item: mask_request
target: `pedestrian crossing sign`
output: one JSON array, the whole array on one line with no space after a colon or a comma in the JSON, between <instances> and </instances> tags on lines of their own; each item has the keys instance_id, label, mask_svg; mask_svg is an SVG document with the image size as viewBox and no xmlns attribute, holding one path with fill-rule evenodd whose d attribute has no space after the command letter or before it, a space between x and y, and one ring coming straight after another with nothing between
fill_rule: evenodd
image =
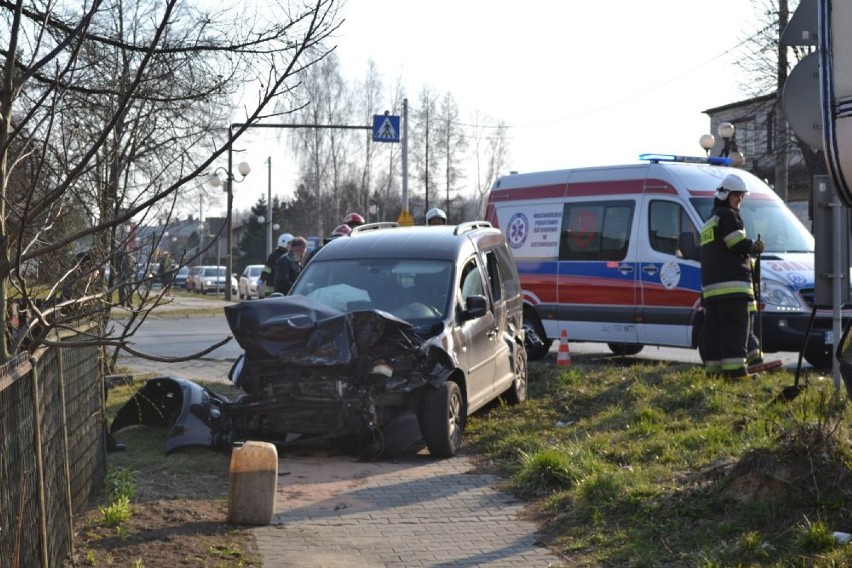
<instances>
[{"instance_id":1,"label":"pedestrian crossing sign","mask_svg":"<svg viewBox=\"0 0 852 568\"><path fill-rule=\"evenodd\" d=\"M400 116L386 115L373 115L373 142L400 142Z\"/></svg>"}]
</instances>

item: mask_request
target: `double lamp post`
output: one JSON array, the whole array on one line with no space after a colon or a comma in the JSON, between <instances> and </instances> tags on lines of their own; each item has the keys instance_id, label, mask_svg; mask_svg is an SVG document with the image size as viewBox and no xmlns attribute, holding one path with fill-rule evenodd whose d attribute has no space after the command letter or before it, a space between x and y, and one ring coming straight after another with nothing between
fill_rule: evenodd
<instances>
[{"instance_id":1,"label":"double lamp post","mask_svg":"<svg viewBox=\"0 0 852 568\"><path fill-rule=\"evenodd\" d=\"M234 177L232 171L233 164L232 163L233 158L232 149L229 143L228 152L228 167L224 172L227 178L223 181L219 174L224 169L220 167L216 169L207 182L214 188L221 186L224 183L227 194L226 227L227 238L226 241L227 250L226 254L227 262L225 282L225 297L226 301L232 301L232 292L230 283L231 275L233 272L233 260L232 256L233 244L233 222L232 218L233 198L233 182L239 183L245 180L246 176L251 172L251 168L247 162L241 162L238 166L238 170L242 178L237 181Z\"/></svg>"}]
</instances>

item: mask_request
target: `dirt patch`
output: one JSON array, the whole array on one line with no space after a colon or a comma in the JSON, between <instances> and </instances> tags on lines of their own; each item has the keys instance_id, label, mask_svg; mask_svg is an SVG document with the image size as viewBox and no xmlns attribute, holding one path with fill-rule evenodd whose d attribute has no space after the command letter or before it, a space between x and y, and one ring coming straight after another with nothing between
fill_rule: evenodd
<instances>
[{"instance_id":1,"label":"dirt patch","mask_svg":"<svg viewBox=\"0 0 852 568\"><path fill-rule=\"evenodd\" d=\"M241 527L227 524L227 475L206 473L192 476L184 475L165 475L161 471L138 472L136 476L137 497L131 506L131 518L117 527L105 526L100 508L106 505L105 501L94 503L92 508L76 521L75 553L67 566L137 566L146 568L188 566L247 567L262 565L250 527Z\"/></svg>"}]
</instances>

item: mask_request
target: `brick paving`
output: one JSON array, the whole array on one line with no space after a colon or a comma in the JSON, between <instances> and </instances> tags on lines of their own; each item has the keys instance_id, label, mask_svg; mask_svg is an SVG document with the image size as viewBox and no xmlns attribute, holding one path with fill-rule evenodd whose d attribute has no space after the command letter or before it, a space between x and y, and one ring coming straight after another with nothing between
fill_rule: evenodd
<instances>
[{"instance_id":1,"label":"brick paving","mask_svg":"<svg viewBox=\"0 0 852 568\"><path fill-rule=\"evenodd\" d=\"M560 559L539 543L536 524L523 519L523 504L498 489L502 479L479 471L469 456L460 455L452 459L434 460L426 452L389 462L366 463L338 457L282 456L275 512L271 526L253 529L265 566L304 568L362 567L454 567L469 566L507 567L539 567L560 566ZM337 479L311 478L319 461L340 471ZM305 477L292 477L298 471Z\"/></svg>"},{"instance_id":2,"label":"brick paving","mask_svg":"<svg viewBox=\"0 0 852 568\"><path fill-rule=\"evenodd\" d=\"M362 462L350 456L330 455L324 451L300 449L280 454L275 513L271 525L252 529L265 567L319 568L390 567L553 567L561 565L561 560L540 543L536 524L524 519L524 504L500 489L501 478L480 471L469 456L461 454L451 459L435 460L424 450L392 460ZM119 362L136 373L152 373L207 380L216 376L225 381L232 361L208 359L181 364L161 364L123 356Z\"/></svg>"}]
</instances>

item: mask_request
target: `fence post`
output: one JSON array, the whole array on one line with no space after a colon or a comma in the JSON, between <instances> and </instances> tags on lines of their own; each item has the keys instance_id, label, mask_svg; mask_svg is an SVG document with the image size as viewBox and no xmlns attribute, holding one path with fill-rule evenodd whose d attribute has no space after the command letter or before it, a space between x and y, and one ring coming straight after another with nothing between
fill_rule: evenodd
<instances>
[{"instance_id":1,"label":"fence post","mask_svg":"<svg viewBox=\"0 0 852 568\"><path fill-rule=\"evenodd\" d=\"M59 391L61 407L61 422L63 446L63 461L65 473L65 484L67 504L68 520L68 526L72 528L69 532L73 533L74 506L72 495L69 450L69 444L65 382L65 366L64 349L59 349ZM73 555L74 549L74 541L73 536L70 540L70 551Z\"/></svg>"},{"instance_id":2,"label":"fence post","mask_svg":"<svg viewBox=\"0 0 852 568\"><path fill-rule=\"evenodd\" d=\"M33 404L34 444L36 452L37 476L39 515L40 550L43 568L49 568L48 541L45 484L45 475L43 458L39 388L38 383L38 374L35 362L31 357L30 362L32 366L32 396Z\"/></svg>"}]
</instances>

